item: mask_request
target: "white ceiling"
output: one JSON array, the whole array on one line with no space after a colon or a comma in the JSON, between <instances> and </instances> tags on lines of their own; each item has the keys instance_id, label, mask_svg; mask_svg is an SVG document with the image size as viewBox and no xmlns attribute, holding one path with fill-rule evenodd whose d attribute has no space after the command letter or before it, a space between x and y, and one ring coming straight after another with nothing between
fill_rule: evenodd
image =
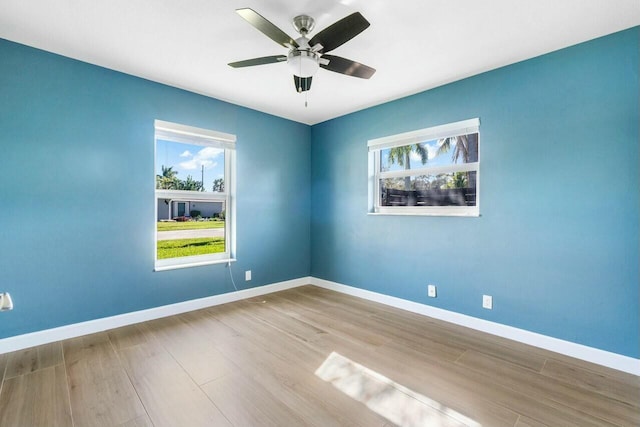
<instances>
[{"instance_id":1,"label":"white ceiling","mask_svg":"<svg viewBox=\"0 0 640 427\"><path fill-rule=\"evenodd\" d=\"M418 92L640 24L640 0L409 0L392 2L385 0L273 0L269 2L250 0L0 0L0 37L84 61L213 97L307 124L314 124L374 105ZM367 30L330 53L363 63L377 69L377 73L368 81L320 69L314 78L305 109L305 95L296 93L286 64L273 64L233 70L227 63L262 56L286 54L286 50L249 25L233 11L243 6L254 9L294 38L298 36L291 24L291 18L305 12L316 19L315 33L351 13L359 10L371 24Z\"/></svg>"}]
</instances>

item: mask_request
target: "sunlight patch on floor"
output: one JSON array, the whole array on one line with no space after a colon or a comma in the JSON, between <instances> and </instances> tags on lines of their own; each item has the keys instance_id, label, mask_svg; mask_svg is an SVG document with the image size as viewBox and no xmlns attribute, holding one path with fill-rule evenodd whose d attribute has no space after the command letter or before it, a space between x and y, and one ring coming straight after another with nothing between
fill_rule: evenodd
<instances>
[{"instance_id":1,"label":"sunlight patch on floor","mask_svg":"<svg viewBox=\"0 0 640 427\"><path fill-rule=\"evenodd\" d=\"M347 395L363 403L370 409L392 422L403 427L416 427L420 426L439 427L457 427L461 426L476 427L482 427L479 423L429 398L403 386L368 368L352 361L333 351L316 371L315 375L328 382Z\"/></svg>"}]
</instances>

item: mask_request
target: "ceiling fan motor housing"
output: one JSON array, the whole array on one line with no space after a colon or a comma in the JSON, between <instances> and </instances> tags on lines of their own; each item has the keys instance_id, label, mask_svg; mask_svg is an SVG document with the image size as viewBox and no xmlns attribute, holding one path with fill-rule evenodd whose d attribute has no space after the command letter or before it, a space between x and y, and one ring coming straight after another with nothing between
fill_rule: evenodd
<instances>
[{"instance_id":1,"label":"ceiling fan motor housing","mask_svg":"<svg viewBox=\"0 0 640 427\"><path fill-rule=\"evenodd\" d=\"M312 31L315 25L315 22L313 18L307 15L300 15L293 18L293 25L296 30L297 31L304 36Z\"/></svg>"}]
</instances>

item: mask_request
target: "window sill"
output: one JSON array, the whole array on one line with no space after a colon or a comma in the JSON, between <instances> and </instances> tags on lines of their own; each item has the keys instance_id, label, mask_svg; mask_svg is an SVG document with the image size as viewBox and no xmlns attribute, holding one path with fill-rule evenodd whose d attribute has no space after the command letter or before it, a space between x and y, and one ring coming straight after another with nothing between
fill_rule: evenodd
<instances>
[{"instance_id":1,"label":"window sill","mask_svg":"<svg viewBox=\"0 0 640 427\"><path fill-rule=\"evenodd\" d=\"M374 216L425 216L448 217L480 217L480 213L476 211L454 212L449 211L447 212L443 212L431 211L427 212L409 211L401 211L393 212L386 211L382 212L368 212L367 215Z\"/></svg>"},{"instance_id":2,"label":"window sill","mask_svg":"<svg viewBox=\"0 0 640 427\"><path fill-rule=\"evenodd\" d=\"M161 266L156 265L153 271L163 271L202 266L218 264L225 264L238 261L234 258L227 259L221 259L192 262L180 264L163 265Z\"/></svg>"}]
</instances>

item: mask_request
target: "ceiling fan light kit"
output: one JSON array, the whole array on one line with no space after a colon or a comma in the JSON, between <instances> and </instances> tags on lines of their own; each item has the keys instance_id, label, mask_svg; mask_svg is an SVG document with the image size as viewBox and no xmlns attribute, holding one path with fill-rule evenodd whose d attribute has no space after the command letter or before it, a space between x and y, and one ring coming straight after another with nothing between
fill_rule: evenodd
<instances>
[{"instance_id":1,"label":"ceiling fan light kit","mask_svg":"<svg viewBox=\"0 0 640 427\"><path fill-rule=\"evenodd\" d=\"M297 50L293 50L289 52L287 59L287 64L289 67L292 74L302 77L310 77L314 75L319 68L319 57L315 52Z\"/></svg>"},{"instance_id":2,"label":"ceiling fan light kit","mask_svg":"<svg viewBox=\"0 0 640 427\"><path fill-rule=\"evenodd\" d=\"M375 73L375 69L351 60L332 55L325 55L330 51L342 45L369 27L369 23L360 13L356 12L340 20L308 39L307 34L311 32L315 25L315 20L307 15L297 15L292 22L294 27L302 36L295 40L290 37L283 31L252 9L244 8L235 11L243 18L257 29L280 45L289 49L288 54L263 57L229 63L230 67L237 68L283 62L287 62L290 71L294 77L294 84L297 92L304 92L310 90L312 78L319 68L350 76L368 79Z\"/></svg>"}]
</instances>

